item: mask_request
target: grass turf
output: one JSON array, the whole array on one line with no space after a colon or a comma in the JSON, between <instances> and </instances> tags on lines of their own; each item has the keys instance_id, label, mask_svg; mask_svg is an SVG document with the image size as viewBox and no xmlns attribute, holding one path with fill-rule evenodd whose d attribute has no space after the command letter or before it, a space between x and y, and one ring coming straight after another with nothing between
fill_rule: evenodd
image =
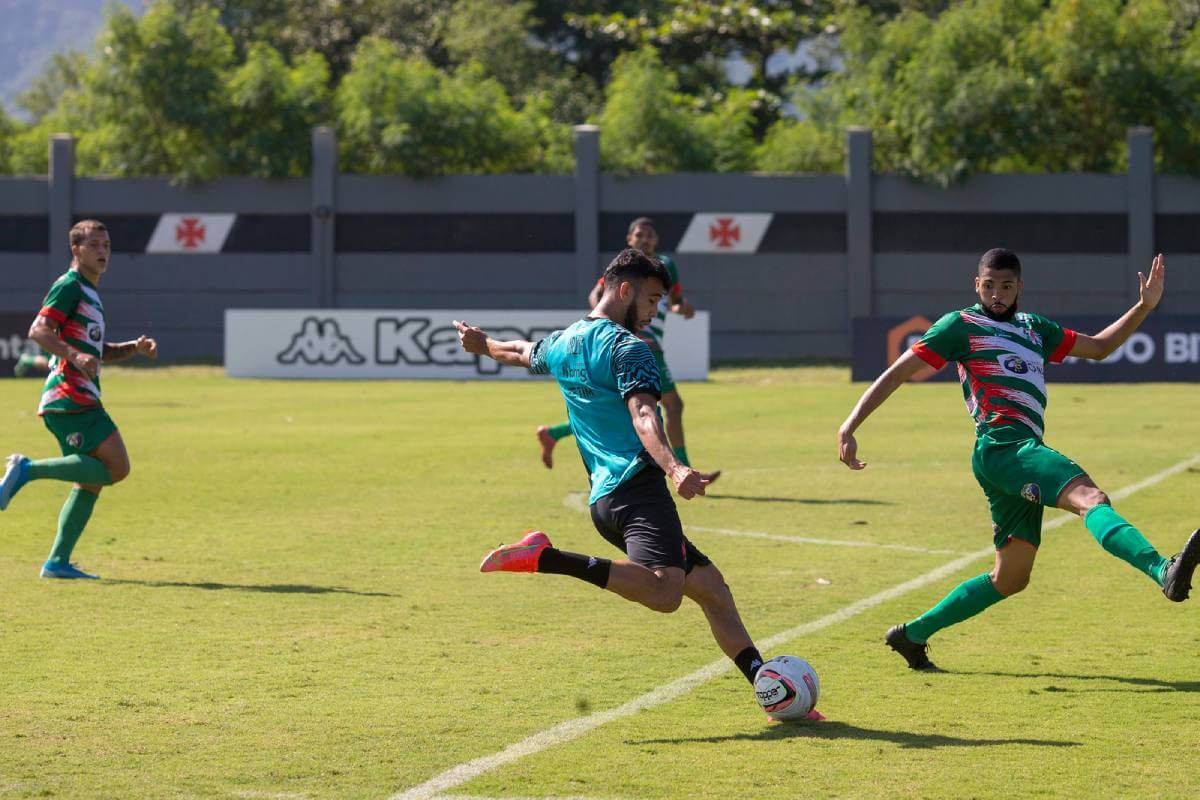
<instances>
[{"instance_id":1,"label":"grass turf","mask_svg":"<svg viewBox=\"0 0 1200 800\"><path fill-rule=\"evenodd\" d=\"M485 550L529 527L542 527L565 550L612 555L570 498L587 484L569 439L560 444L550 473L538 462L533 426L560 421L562 401L547 383L324 383L232 381L209 369L106 370L106 403L126 439L133 467L129 481L105 491L75 556L104 582L50 582L37 579L67 486L44 481L27 486L0 519L0 797L385 797L566 720L619 705L720 657L695 606L665 617L561 576L478 575ZM917 615L988 560L778 649L810 658L822 677L825 724L782 727L765 721L741 675L729 673L679 698L481 776L450 793L499 796L677 797L784 796L1194 796L1200 783L1186 767L1200 752L1195 722L1200 716L1200 619L1194 603L1170 605L1148 579L1104 553L1077 521L1047 533L1031 589L934 638L935 658L947 675L911 674L880 640L888 625ZM699 467L727 470L706 499L679 503L685 525L973 552L991 542L986 505L969 471L971 428L954 385L905 386L859 433L866 472L853 474L836 461L834 432L861 389L835 368L719 370L707 384L683 384L689 452ZM723 568L753 635L763 639L934 569L957 555L805 544L696 532L693 538ZM1048 442L1082 463L1110 493L1200 452L1196 387L1181 385L1051 386ZM1194 525L1200 468L1192 468L1116 504L1163 552L1174 552ZM35 414L37 382L0 381L6 447L38 458L58 454Z\"/></svg>"}]
</instances>

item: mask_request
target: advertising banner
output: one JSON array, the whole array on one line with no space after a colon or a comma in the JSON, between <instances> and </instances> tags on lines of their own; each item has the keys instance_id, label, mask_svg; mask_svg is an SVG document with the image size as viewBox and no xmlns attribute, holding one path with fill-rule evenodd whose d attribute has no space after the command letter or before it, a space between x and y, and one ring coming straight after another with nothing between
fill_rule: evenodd
<instances>
[{"instance_id":1,"label":"advertising banner","mask_svg":"<svg viewBox=\"0 0 1200 800\"><path fill-rule=\"evenodd\" d=\"M0 378L11 378L17 361L21 354L25 352L32 354L39 352L37 346L27 340L26 336L34 317L29 313L0 313Z\"/></svg>"},{"instance_id":2,"label":"advertising banner","mask_svg":"<svg viewBox=\"0 0 1200 800\"><path fill-rule=\"evenodd\" d=\"M1151 314L1119 349L1103 361L1069 358L1063 364L1047 364L1047 377L1058 382L1200 382L1200 316L1163 316ZM921 337L934 320L923 316L907 318L855 318L853 325L852 381L872 381L905 350ZM1063 326L1083 333L1094 334L1112 323L1113 317L1070 316L1054 318ZM935 373L931 368L918 373L914 380L959 380L952 364Z\"/></svg>"},{"instance_id":3,"label":"advertising banner","mask_svg":"<svg viewBox=\"0 0 1200 800\"><path fill-rule=\"evenodd\" d=\"M452 320L459 319L484 329L494 338L535 341L578 320L585 314L578 309L558 311L530 310L351 310L340 309L282 310L229 309L225 316L225 367L231 377L326 379L532 379L527 370L502 366L488 358L471 355L461 349ZM709 366L709 312L700 311L690 321L669 313L664 340L667 361L676 380L706 380Z\"/></svg>"}]
</instances>

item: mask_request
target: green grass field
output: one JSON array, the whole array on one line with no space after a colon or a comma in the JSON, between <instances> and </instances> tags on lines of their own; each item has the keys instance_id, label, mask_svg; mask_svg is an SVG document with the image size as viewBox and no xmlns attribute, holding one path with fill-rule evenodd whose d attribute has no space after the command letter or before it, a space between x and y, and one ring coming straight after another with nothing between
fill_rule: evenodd
<instances>
[{"instance_id":1,"label":"green grass field","mask_svg":"<svg viewBox=\"0 0 1200 800\"><path fill-rule=\"evenodd\" d=\"M558 392L547 383L325 383L232 381L207 368L106 371L107 407L122 429L134 465L128 481L105 492L75 556L103 582L50 582L37 578L67 487L46 481L29 485L0 518L0 797L387 798L567 721L614 709L720 659L701 615L689 602L675 615L657 615L581 582L556 576L477 573L480 556L529 527L542 527L564 549L612 555L577 505L586 480L571 443L563 442L553 472L538 462L533 427L563 416ZM676 697L444 788L446 796L621 798L837 797L1195 797L1200 788L1200 599L1170 605L1148 579L1104 553L1077 520L1048 532L1030 590L935 638L933 656L947 674L914 674L881 643L887 626L917 615L962 579L986 570L987 558L771 649L806 656L820 672L825 724L769 724L741 676L730 670ZM852 473L835 460L835 429L861 390L840 368L719 370L707 384L683 384L690 454L700 467L727 470L709 497L679 504L685 526L948 551L937 553L788 541L695 530L691 536L725 571L752 634L760 640L830 614L990 545L986 505L969 471L971 427L954 384L904 387L859 433L866 472ZM1200 454L1200 388L1183 385L1059 385L1051 388L1048 441L1081 462L1110 494ZM1198 523L1200 461L1116 504L1162 550L1172 554ZM37 382L0 380L3 450L55 456L54 442L35 415Z\"/></svg>"}]
</instances>

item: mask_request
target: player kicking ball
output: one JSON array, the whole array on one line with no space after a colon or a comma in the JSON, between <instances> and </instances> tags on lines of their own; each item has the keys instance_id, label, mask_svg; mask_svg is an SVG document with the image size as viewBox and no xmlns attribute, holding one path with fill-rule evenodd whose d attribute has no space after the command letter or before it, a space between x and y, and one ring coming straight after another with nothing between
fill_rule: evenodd
<instances>
[{"instance_id":1,"label":"player kicking ball","mask_svg":"<svg viewBox=\"0 0 1200 800\"><path fill-rule=\"evenodd\" d=\"M492 340L480 329L455 320L464 350L489 357L505 365L526 367L534 374L553 374L565 399L579 449L591 479L590 507L593 524L604 538L627 554L629 560L612 560L555 549L545 533L531 530L521 541L492 550L481 563L481 571L536 572L569 575L659 612L674 613L685 595L701 606L719 646L751 683L763 661L746 630L721 572L686 536L666 482L668 476L679 496L687 500L704 493L707 481L673 454L657 410L661 388L658 366L647 344L634 334L649 322L672 283L663 264L634 249L625 249L606 267L604 291L592 312L583 319L536 342Z\"/></svg>"},{"instance_id":2,"label":"player kicking ball","mask_svg":"<svg viewBox=\"0 0 1200 800\"><path fill-rule=\"evenodd\" d=\"M990 504L996 552L993 570L963 582L927 613L889 630L884 640L915 670L937 670L927 655L927 640L937 632L971 617L1027 587L1041 538L1043 505L1079 514L1090 533L1105 550L1150 577L1172 602L1188 599L1192 575L1200 559L1200 530L1193 532L1178 555L1165 559L1134 526L1115 511L1108 498L1081 466L1043 443L1043 421L1047 399L1043 365L1060 362L1068 356L1100 360L1117 350L1161 301L1166 271L1161 253L1153 260L1148 278L1139 272L1140 300L1126 313L1094 337L1075 332L1041 316L1017 311L1023 286L1020 261L1014 252L996 247L982 255L975 280L978 304L943 316L866 390L838 432L840 460L855 471L867 467L857 456L856 430L893 392L926 365L936 368L956 361L967 408L975 422L977 439L972 458L973 472Z\"/></svg>"},{"instance_id":3,"label":"player kicking ball","mask_svg":"<svg viewBox=\"0 0 1200 800\"><path fill-rule=\"evenodd\" d=\"M158 355L155 340L143 336L134 341L115 343L105 342L105 313L96 288L111 258L111 244L105 225L92 219L78 222L68 233L73 260L68 271L53 283L29 332L29 338L53 356L37 413L61 446L62 457L34 461L20 454L10 455L0 486L0 510L4 510L28 481L47 479L75 483L60 514L56 539L41 572L42 578L97 579L69 562L71 555L88 522L102 488L122 481L130 472L129 458L119 431L100 403L100 364L124 360L136 355L154 358Z\"/></svg>"}]
</instances>

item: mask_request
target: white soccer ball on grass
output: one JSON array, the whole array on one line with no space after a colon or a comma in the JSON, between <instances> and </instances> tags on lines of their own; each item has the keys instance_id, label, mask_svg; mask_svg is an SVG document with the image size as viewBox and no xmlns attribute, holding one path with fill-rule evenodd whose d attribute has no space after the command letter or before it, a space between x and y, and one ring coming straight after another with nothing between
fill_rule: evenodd
<instances>
[{"instance_id":1,"label":"white soccer ball on grass","mask_svg":"<svg viewBox=\"0 0 1200 800\"><path fill-rule=\"evenodd\" d=\"M765 712L774 720L789 721L803 718L814 709L819 697L820 685L816 672L807 661L796 656L785 655L775 657L765 662L756 673L754 687L757 700Z\"/></svg>"}]
</instances>

